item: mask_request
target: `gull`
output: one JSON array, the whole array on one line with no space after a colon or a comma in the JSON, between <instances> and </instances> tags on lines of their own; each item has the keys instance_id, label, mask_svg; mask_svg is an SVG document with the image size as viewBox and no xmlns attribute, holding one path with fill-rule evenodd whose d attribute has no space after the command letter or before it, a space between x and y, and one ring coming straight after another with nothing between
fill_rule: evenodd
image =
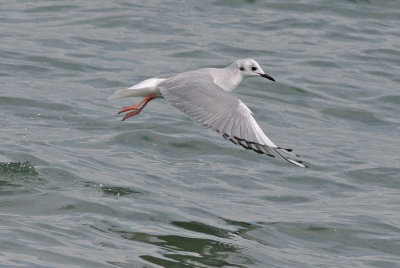
<instances>
[{"instance_id":1,"label":"gull","mask_svg":"<svg viewBox=\"0 0 400 268\"><path fill-rule=\"evenodd\" d=\"M298 157L291 149L279 147L272 142L264 133L254 118L250 109L239 99L231 93L245 77L262 77L275 82L274 78L263 71L259 64L254 59L239 59L224 68L206 68L190 71L167 77L156 77L145 80L127 89L120 89L108 98L117 99L129 97L145 97L142 101L135 105L122 108L117 114L128 112L123 117L122 121L139 114L152 99L163 98L174 107L188 115L191 119L218 133L231 142L258 153L282 159L300 167L307 167L302 161L290 159L287 155Z\"/></svg>"}]
</instances>

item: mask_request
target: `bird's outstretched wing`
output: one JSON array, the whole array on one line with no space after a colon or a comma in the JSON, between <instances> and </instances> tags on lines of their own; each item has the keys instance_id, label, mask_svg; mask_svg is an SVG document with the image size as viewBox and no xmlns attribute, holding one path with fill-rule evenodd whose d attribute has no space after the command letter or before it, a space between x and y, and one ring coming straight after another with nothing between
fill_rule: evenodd
<instances>
[{"instance_id":1,"label":"bird's outstretched wing","mask_svg":"<svg viewBox=\"0 0 400 268\"><path fill-rule=\"evenodd\" d=\"M247 149L273 157L282 158L293 164L302 167L307 167L302 162L287 158L284 153L295 156L290 149L281 148L275 145L264 133L252 115L252 113L248 107L234 95L227 92L215 84L207 69L183 73L165 80L159 84L159 88L164 99L176 108L185 113L193 120L219 133L226 139Z\"/></svg>"}]
</instances>

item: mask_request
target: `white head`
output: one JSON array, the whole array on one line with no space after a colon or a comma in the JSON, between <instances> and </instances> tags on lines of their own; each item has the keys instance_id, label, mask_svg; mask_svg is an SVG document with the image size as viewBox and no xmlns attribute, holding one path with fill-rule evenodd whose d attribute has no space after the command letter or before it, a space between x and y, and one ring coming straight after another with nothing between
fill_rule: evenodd
<instances>
[{"instance_id":1,"label":"white head","mask_svg":"<svg viewBox=\"0 0 400 268\"><path fill-rule=\"evenodd\" d=\"M234 62L230 67L235 69L240 73L242 77L249 77L260 76L266 78L275 82L275 79L271 76L265 73L256 61L252 59L248 58L249 59L241 59Z\"/></svg>"}]
</instances>

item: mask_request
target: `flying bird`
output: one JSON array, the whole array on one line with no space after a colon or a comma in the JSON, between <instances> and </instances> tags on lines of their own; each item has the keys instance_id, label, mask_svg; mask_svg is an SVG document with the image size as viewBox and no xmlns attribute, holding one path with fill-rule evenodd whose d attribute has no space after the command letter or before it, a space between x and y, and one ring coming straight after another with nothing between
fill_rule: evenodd
<instances>
[{"instance_id":1,"label":"flying bird","mask_svg":"<svg viewBox=\"0 0 400 268\"><path fill-rule=\"evenodd\" d=\"M117 114L128 112L123 117L122 121L139 114L152 99L163 98L174 107L188 115L191 119L215 131L231 142L258 153L283 159L300 167L307 167L302 161L290 159L289 156L299 157L289 149L285 149L274 144L264 133L254 118L250 109L239 99L231 93L245 77L262 77L275 82L273 77L265 73L257 62L252 59L240 59L224 68L206 68L190 71L167 77L156 77L145 80L127 89L120 89L108 98L115 99L130 97L145 97L142 101L134 105L122 108Z\"/></svg>"}]
</instances>

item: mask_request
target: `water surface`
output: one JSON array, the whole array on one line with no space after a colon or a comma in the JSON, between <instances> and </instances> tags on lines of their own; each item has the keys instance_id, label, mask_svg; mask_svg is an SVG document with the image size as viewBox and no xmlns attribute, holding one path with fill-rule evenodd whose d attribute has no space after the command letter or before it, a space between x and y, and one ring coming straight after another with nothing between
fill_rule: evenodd
<instances>
[{"instance_id":1,"label":"water surface","mask_svg":"<svg viewBox=\"0 0 400 268\"><path fill-rule=\"evenodd\" d=\"M0 234L0 267L42 267L396 267L400 266L400 107L400 36L399 3L395 1L354 1L244 1L199 1L191 3L176 1L7 1L0 11ZM140 115L122 123L116 113L122 106L135 104L140 98L109 102L106 98L117 89L132 85L148 77L212 66L223 67L236 59L248 57L256 59L265 71L278 79L276 84L255 78L245 80L234 94L246 103L265 132L278 145L294 149L311 168L303 169L241 149L196 124L161 100L152 101Z\"/></svg>"}]
</instances>

